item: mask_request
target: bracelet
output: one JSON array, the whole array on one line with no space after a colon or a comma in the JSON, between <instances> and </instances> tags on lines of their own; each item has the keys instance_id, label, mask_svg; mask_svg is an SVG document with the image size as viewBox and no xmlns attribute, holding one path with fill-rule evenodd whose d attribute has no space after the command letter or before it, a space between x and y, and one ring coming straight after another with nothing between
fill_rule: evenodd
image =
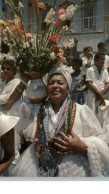
<instances>
[{"instance_id":1,"label":"bracelet","mask_svg":"<svg viewBox=\"0 0 109 194\"><path fill-rule=\"evenodd\" d=\"M27 88L28 85L25 81L20 78L20 80Z\"/></svg>"},{"instance_id":2,"label":"bracelet","mask_svg":"<svg viewBox=\"0 0 109 194\"><path fill-rule=\"evenodd\" d=\"M15 88L17 92L21 95L22 95L23 91L24 90L20 88L19 85Z\"/></svg>"}]
</instances>

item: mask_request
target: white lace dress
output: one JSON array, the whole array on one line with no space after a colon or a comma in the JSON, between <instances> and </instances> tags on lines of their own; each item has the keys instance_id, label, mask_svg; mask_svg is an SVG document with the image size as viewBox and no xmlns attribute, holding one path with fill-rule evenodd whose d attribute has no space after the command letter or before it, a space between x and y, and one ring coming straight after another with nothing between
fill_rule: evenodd
<instances>
[{"instance_id":1,"label":"white lace dress","mask_svg":"<svg viewBox=\"0 0 109 194\"><path fill-rule=\"evenodd\" d=\"M103 135L102 130L99 123L94 115L90 109L85 105L82 106L78 104L76 104L76 114L73 127L72 129L81 139L81 140L85 142L88 148L87 149L87 156L83 156L75 155L64 156L61 163L58 166L58 176L61 177L85 177L108 176L109 174L109 149L106 142L105 141L105 135ZM38 166L35 155L34 150L33 144L31 144L24 152L21 156L19 161L15 168L14 168L11 176L24 177L37 177L38 175ZM59 113L55 114L51 106L50 108L50 112L51 116L49 120L48 131L52 135L53 132L54 134L53 128L57 121ZM33 139L36 127L37 113L34 120L35 121L34 126L34 128L30 129L31 128L27 128L25 132L27 137L31 139L32 140Z\"/></svg>"}]
</instances>

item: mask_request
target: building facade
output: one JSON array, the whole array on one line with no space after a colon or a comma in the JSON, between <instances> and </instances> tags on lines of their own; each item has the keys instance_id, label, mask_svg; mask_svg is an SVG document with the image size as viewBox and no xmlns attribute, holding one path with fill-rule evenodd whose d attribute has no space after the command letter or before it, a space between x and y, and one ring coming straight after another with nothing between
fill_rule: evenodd
<instances>
[{"instance_id":1,"label":"building facade","mask_svg":"<svg viewBox=\"0 0 109 194\"><path fill-rule=\"evenodd\" d=\"M75 14L72 20L74 24L73 28L73 32L70 32L66 35L71 38L75 38L77 41L77 50L81 52L85 46L92 46L93 49L96 53L97 49L97 44L100 42L105 42L107 46L107 50L109 53L109 0L87 0L87 2L86 6L82 8L78 11ZM23 9L24 15L24 22L27 33L28 32L34 33L36 28L36 20L35 15L33 10L33 6L30 0L22 0L22 1L24 5ZM61 7L63 2L68 4L69 5L72 3L79 5L81 7L83 3L83 1L79 0L69 0L71 1L65 0L41 0L42 2L46 4L47 10L44 10L40 9L40 16L39 29L40 31L43 27L43 22L47 12L51 9L50 8L54 6L54 2L56 3L58 8ZM9 8L5 7L8 5L5 5L4 0L2 0L3 7L2 7L4 12L5 10L12 18L13 14L12 12ZM13 0L13 3L14 1L16 6L19 1L20 0ZM64 37L62 37L62 42L64 41Z\"/></svg>"}]
</instances>

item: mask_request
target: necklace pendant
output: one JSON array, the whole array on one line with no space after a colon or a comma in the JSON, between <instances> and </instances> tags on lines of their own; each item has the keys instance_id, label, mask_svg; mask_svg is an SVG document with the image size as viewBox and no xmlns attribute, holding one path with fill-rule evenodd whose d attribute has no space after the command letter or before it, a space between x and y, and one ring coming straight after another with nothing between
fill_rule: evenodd
<instances>
[{"instance_id":1,"label":"necklace pendant","mask_svg":"<svg viewBox=\"0 0 109 194\"><path fill-rule=\"evenodd\" d=\"M53 166L54 161L53 163L53 157L49 150L47 149L43 149L45 150L41 151L40 158L40 162L41 166L45 167L46 168L51 168L49 167Z\"/></svg>"}]
</instances>

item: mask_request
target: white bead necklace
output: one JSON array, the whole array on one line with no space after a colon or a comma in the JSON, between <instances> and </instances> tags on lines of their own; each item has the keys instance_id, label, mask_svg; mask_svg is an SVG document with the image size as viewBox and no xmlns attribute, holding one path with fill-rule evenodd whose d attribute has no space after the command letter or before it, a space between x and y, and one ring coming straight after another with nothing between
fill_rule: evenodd
<instances>
[{"instance_id":1,"label":"white bead necklace","mask_svg":"<svg viewBox=\"0 0 109 194\"><path fill-rule=\"evenodd\" d=\"M67 99L66 99L63 104L61 108L60 109L58 119L54 128L50 131L48 130L49 128L49 120L50 122L50 119L52 124L52 120L51 115L49 111L49 110L51 106L50 102L48 102L48 104L45 110L45 117L43 125L44 127L45 132L47 136L48 137L53 138L56 134L57 133L58 133L60 128L61 128L65 121L66 123L67 119L68 110L65 109L66 105L67 104L69 100ZM62 118L63 114L65 114L64 117L65 118Z\"/></svg>"}]
</instances>

